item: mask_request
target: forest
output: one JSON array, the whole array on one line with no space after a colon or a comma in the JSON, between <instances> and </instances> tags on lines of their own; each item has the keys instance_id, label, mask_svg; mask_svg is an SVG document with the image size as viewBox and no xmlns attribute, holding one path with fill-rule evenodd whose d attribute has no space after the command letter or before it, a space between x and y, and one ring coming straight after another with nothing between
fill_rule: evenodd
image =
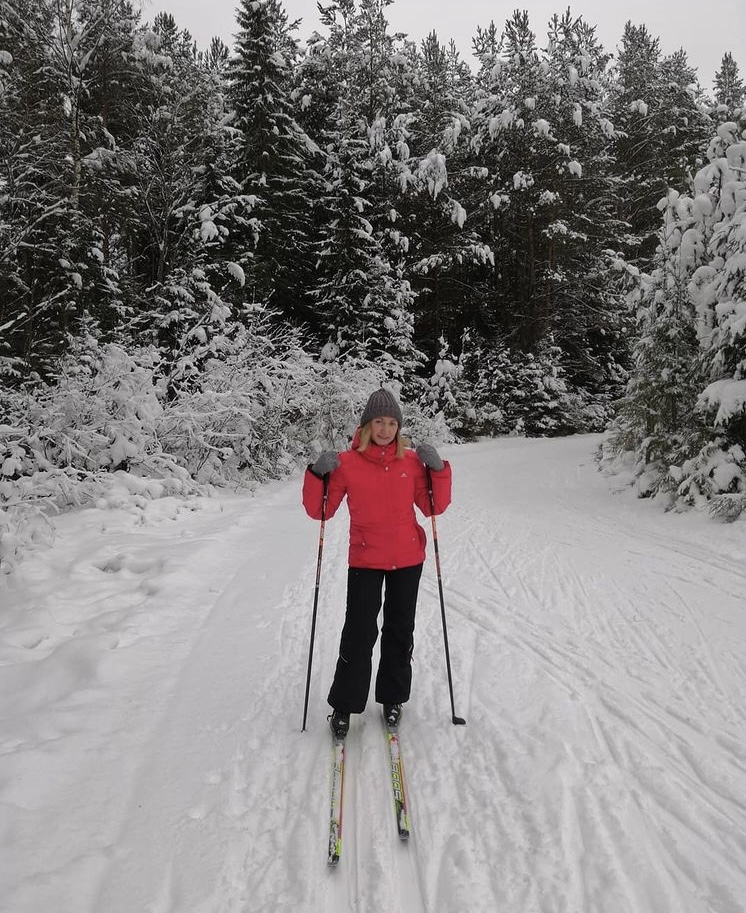
<instances>
[{"instance_id":1,"label":"forest","mask_svg":"<svg viewBox=\"0 0 746 913\"><path fill-rule=\"evenodd\" d=\"M212 485L247 485L289 474L323 446L344 447L370 389L385 383L401 397L410 438L455 441L502 435L553 436L603 431L600 460L609 471L626 466L640 496L658 497L666 508L704 507L720 519L735 519L746 504L746 96L734 54L725 49L712 94L704 90L684 48L668 57L644 24L627 23L615 49L601 47L594 25L566 10L539 24L518 10L504 24L486 23L472 39L477 67L466 63L448 37L432 33L419 43L390 31L386 11L392 0L334 0L318 7L318 29L302 44L280 0L239 0L234 47L215 38L205 50L167 13L147 23L128 0L0 0L0 505L0 561L7 563L51 511L92 502L115 474L140 498Z\"/></svg>"}]
</instances>

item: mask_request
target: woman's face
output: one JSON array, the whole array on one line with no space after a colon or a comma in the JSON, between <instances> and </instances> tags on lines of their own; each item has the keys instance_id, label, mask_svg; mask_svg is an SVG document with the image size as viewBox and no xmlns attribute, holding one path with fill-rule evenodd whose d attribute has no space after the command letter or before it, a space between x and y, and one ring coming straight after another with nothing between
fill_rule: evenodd
<instances>
[{"instance_id":1,"label":"woman's face","mask_svg":"<svg viewBox=\"0 0 746 913\"><path fill-rule=\"evenodd\" d=\"M392 417L386 416L375 418L371 422L371 438L375 444L383 446L390 444L395 438L398 428L398 422Z\"/></svg>"}]
</instances>

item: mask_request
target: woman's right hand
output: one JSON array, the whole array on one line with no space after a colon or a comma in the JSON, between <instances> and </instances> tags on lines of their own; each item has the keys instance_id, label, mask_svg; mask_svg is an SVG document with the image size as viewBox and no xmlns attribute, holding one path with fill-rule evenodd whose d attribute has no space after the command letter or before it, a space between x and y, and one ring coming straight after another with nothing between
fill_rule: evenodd
<instances>
[{"instance_id":1,"label":"woman's right hand","mask_svg":"<svg viewBox=\"0 0 746 913\"><path fill-rule=\"evenodd\" d=\"M310 466L311 471L317 476L322 477L335 470L340 464L339 456L337 452L333 451L323 451Z\"/></svg>"}]
</instances>

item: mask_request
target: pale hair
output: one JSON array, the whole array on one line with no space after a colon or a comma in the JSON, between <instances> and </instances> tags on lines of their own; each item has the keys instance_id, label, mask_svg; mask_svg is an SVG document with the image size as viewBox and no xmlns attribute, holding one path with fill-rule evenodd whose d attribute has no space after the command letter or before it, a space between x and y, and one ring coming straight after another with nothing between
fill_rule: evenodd
<instances>
[{"instance_id":1,"label":"pale hair","mask_svg":"<svg viewBox=\"0 0 746 913\"><path fill-rule=\"evenodd\" d=\"M363 452L367 449L371 442L372 434L371 422L367 422L359 428L359 443L357 449L359 452ZM395 439L396 445L396 458L402 458L410 442L400 434L400 430L398 426Z\"/></svg>"}]
</instances>

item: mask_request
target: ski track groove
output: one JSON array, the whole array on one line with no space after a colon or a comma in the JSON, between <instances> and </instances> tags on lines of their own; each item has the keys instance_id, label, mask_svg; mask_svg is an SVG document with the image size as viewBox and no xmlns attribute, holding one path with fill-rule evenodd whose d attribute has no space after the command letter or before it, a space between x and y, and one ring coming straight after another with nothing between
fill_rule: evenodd
<instances>
[{"instance_id":1,"label":"ski track groove","mask_svg":"<svg viewBox=\"0 0 746 913\"><path fill-rule=\"evenodd\" d=\"M710 596L742 598L742 590L730 584L734 576L744 577L738 564L679 546L672 551L685 562L685 567L672 566L668 554L659 562L679 610L668 604L672 614L685 620L696 637L696 660L684 668L675 660L666 636L670 630L645 623L644 609L630 601L619 584L606 578L603 585L613 584L612 596L604 600L604 613L595 612L585 576L557 554L538 556L523 548L524 562L511 566L511 556L523 554L517 545L487 552L478 543L490 538L478 516L459 537L457 567L468 566L471 552L475 580L480 571L491 583L477 582L471 593L460 590L449 594L461 621L477 629L482 640L502 626L502 643L535 656L536 667L557 683L568 696L584 705L598 745L606 755L609 768L621 772L622 796L646 787L654 804L661 783L646 783L643 775L636 784L627 773L646 761L631 756L629 747L646 742L655 752L663 741L670 749L664 760L687 785L677 784L702 810L708 809L715 834L743 828L743 807L736 794L718 787L719 769L699 771L697 759L684 766L681 757L689 754L688 741L703 734L687 715L669 703L641 698L646 677L624 669L629 688L610 687L608 672L616 672L614 664L601 653L626 630L626 641L657 677L674 674L681 684L688 683L687 704L694 699L704 714L720 704L724 724L733 723L733 732L723 731L713 742L722 749L722 757L736 777L743 768L737 732L744 720L735 688L727 688L695 610L679 590L680 586L704 585L697 578L698 569L711 565L731 575L726 586L712 585ZM650 897L636 895L620 864L616 868L624 899L622 909L687 910L685 895L675 886L687 878L687 866L671 864L675 875L665 871L657 888L650 887ZM519 614L535 617L537 608L556 612L564 607L575 630L558 628L554 617L545 631ZM565 820L603 820L600 803L586 802L584 817L569 812L573 807L564 793ZM575 909L594 909L594 892L577 893ZM627 705L639 721L649 720L660 732L652 739L647 728L618 710ZM566 634L576 638L582 629L593 634L580 640L585 653L562 642ZM723 844L724 863L734 878L736 856ZM656 834L656 822L645 817L640 826L642 833ZM667 858L661 841L648 837L655 852ZM491 539L499 548L500 529L492 530ZM735 679L741 678L743 666L734 661ZM692 827L685 813L678 817L682 827ZM695 833L698 841L707 842L706 830ZM627 550L630 563L635 561L636 547ZM680 800L678 795L668 799L673 809ZM491 614L487 608L490 588L493 594ZM588 701L590 693L603 695L599 700ZM662 901L645 906L653 895ZM741 843L734 838L734 849L742 851ZM607 825L606 835L615 830ZM661 604L659 591L654 600Z\"/></svg>"}]
</instances>

